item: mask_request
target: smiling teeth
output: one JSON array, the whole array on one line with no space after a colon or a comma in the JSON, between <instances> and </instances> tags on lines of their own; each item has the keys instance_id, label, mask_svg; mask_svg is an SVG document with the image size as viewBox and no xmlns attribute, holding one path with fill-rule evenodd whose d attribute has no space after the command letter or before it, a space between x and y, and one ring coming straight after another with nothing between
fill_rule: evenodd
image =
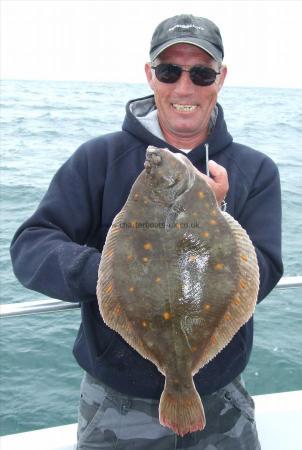
<instances>
[{"instance_id":1,"label":"smiling teeth","mask_svg":"<svg viewBox=\"0 0 302 450\"><path fill-rule=\"evenodd\" d=\"M173 106L176 110L181 111L191 111L195 110L197 106L195 105L187 105L173 104Z\"/></svg>"}]
</instances>

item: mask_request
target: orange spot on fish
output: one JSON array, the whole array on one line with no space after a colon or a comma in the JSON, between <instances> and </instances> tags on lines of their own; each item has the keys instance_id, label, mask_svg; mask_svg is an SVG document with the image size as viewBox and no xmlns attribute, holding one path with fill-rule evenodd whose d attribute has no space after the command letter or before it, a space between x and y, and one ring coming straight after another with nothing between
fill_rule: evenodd
<instances>
[{"instance_id":1,"label":"orange spot on fish","mask_svg":"<svg viewBox=\"0 0 302 450\"><path fill-rule=\"evenodd\" d=\"M205 304L204 306L203 304L203 309L208 310L206 311L210 310L211 306L209 304Z\"/></svg>"},{"instance_id":2,"label":"orange spot on fish","mask_svg":"<svg viewBox=\"0 0 302 450\"><path fill-rule=\"evenodd\" d=\"M198 197L201 199L203 199L205 196L204 192L200 191L198 193Z\"/></svg>"},{"instance_id":3,"label":"orange spot on fish","mask_svg":"<svg viewBox=\"0 0 302 450\"><path fill-rule=\"evenodd\" d=\"M215 345L216 343L217 345L217 338L214 336L212 336L210 340L211 344Z\"/></svg>"},{"instance_id":4,"label":"orange spot on fish","mask_svg":"<svg viewBox=\"0 0 302 450\"><path fill-rule=\"evenodd\" d=\"M197 351L197 347L196 346L192 346L191 349L192 352L196 352Z\"/></svg>"},{"instance_id":5,"label":"orange spot on fish","mask_svg":"<svg viewBox=\"0 0 302 450\"><path fill-rule=\"evenodd\" d=\"M178 229L182 228L181 227L180 223L176 223L175 227Z\"/></svg>"},{"instance_id":6,"label":"orange spot on fish","mask_svg":"<svg viewBox=\"0 0 302 450\"><path fill-rule=\"evenodd\" d=\"M209 234L206 230L205 232L200 233L201 236L205 238L208 238L209 236Z\"/></svg>"},{"instance_id":7,"label":"orange spot on fish","mask_svg":"<svg viewBox=\"0 0 302 450\"><path fill-rule=\"evenodd\" d=\"M135 290L133 286L130 286L128 290L128 291L132 293L133 291L134 293L134 289Z\"/></svg>"},{"instance_id":8,"label":"orange spot on fish","mask_svg":"<svg viewBox=\"0 0 302 450\"><path fill-rule=\"evenodd\" d=\"M144 263L147 263L149 259L148 257L143 257L142 259Z\"/></svg>"},{"instance_id":9,"label":"orange spot on fish","mask_svg":"<svg viewBox=\"0 0 302 450\"><path fill-rule=\"evenodd\" d=\"M214 269L217 271L219 271L223 269L224 268L224 264L220 263L216 263L218 264L215 264Z\"/></svg>"},{"instance_id":10,"label":"orange spot on fish","mask_svg":"<svg viewBox=\"0 0 302 450\"><path fill-rule=\"evenodd\" d=\"M231 316L232 317L230 313L228 311L226 314L225 312L224 319L226 321L227 321L231 320Z\"/></svg>"},{"instance_id":11,"label":"orange spot on fish","mask_svg":"<svg viewBox=\"0 0 302 450\"><path fill-rule=\"evenodd\" d=\"M156 277L155 282L158 283L162 280L161 279L160 277Z\"/></svg>"},{"instance_id":12,"label":"orange spot on fish","mask_svg":"<svg viewBox=\"0 0 302 450\"><path fill-rule=\"evenodd\" d=\"M134 200L138 200L139 196L138 192L137 194L136 192L134 195Z\"/></svg>"},{"instance_id":13,"label":"orange spot on fish","mask_svg":"<svg viewBox=\"0 0 302 450\"><path fill-rule=\"evenodd\" d=\"M141 323L144 328L148 327L148 322L145 320L144 319Z\"/></svg>"},{"instance_id":14,"label":"orange spot on fish","mask_svg":"<svg viewBox=\"0 0 302 450\"><path fill-rule=\"evenodd\" d=\"M211 212L212 217L213 216L217 216L217 212L214 208Z\"/></svg>"},{"instance_id":15,"label":"orange spot on fish","mask_svg":"<svg viewBox=\"0 0 302 450\"><path fill-rule=\"evenodd\" d=\"M240 286L243 290L244 289L247 287L247 282L245 280L241 279L240 282Z\"/></svg>"},{"instance_id":16,"label":"orange spot on fish","mask_svg":"<svg viewBox=\"0 0 302 450\"><path fill-rule=\"evenodd\" d=\"M239 304L240 306L241 300L237 297L236 297L232 300L232 304L234 304L238 306Z\"/></svg>"},{"instance_id":17,"label":"orange spot on fish","mask_svg":"<svg viewBox=\"0 0 302 450\"><path fill-rule=\"evenodd\" d=\"M130 224L132 228L135 228L136 224L136 222L135 221L131 221Z\"/></svg>"},{"instance_id":18,"label":"orange spot on fish","mask_svg":"<svg viewBox=\"0 0 302 450\"><path fill-rule=\"evenodd\" d=\"M145 250L152 250L152 248L153 248L151 243L150 242L146 242L143 247L144 247Z\"/></svg>"},{"instance_id":19,"label":"orange spot on fish","mask_svg":"<svg viewBox=\"0 0 302 450\"><path fill-rule=\"evenodd\" d=\"M113 288L113 286L111 282L106 289L106 293L109 294L112 292Z\"/></svg>"},{"instance_id":20,"label":"orange spot on fish","mask_svg":"<svg viewBox=\"0 0 302 450\"><path fill-rule=\"evenodd\" d=\"M114 311L115 315L119 316L121 313L121 309L119 305L114 309Z\"/></svg>"},{"instance_id":21,"label":"orange spot on fish","mask_svg":"<svg viewBox=\"0 0 302 450\"><path fill-rule=\"evenodd\" d=\"M248 261L248 256L246 255L241 255L241 259L246 262Z\"/></svg>"},{"instance_id":22,"label":"orange spot on fish","mask_svg":"<svg viewBox=\"0 0 302 450\"><path fill-rule=\"evenodd\" d=\"M171 314L170 313L166 311L166 312L163 313L163 316L164 320L170 320L171 318Z\"/></svg>"},{"instance_id":23,"label":"orange spot on fish","mask_svg":"<svg viewBox=\"0 0 302 450\"><path fill-rule=\"evenodd\" d=\"M192 255L189 257L189 261L195 261L197 259L197 255Z\"/></svg>"},{"instance_id":24,"label":"orange spot on fish","mask_svg":"<svg viewBox=\"0 0 302 450\"><path fill-rule=\"evenodd\" d=\"M208 222L212 225L216 225L217 223L218 222L214 219L212 219Z\"/></svg>"},{"instance_id":25,"label":"orange spot on fish","mask_svg":"<svg viewBox=\"0 0 302 450\"><path fill-rule=\"evenodd\" d=\"M127 260L130 261L134 260L133 259L133 254L132 256L131 254L127 256Z\"/></svg>"}]
</instances>

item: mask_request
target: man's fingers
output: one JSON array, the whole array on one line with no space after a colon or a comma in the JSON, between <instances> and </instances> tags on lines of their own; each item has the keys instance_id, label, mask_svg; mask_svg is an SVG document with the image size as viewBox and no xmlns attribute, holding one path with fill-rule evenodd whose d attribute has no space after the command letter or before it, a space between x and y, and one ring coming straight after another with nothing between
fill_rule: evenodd
<instances>
[{"instance_id":1,"label":"man's fingers","mask_svg":"<svg viewBox=\"0 0 302 450\"><path fill-rule=\"evenodd\" d=\"M210 160L208 164L210 173L215 182L220 183L218 184L223 183L227 186L228 186L228 178L226 170L224 167L216 163L215 161L211 160Z\"/></svg>"},{"instance_id":2,"label":"man's fingers","mask_svg":"<svg viewBox=\"0 0 302 450\"><path fill-rule=\"evenodd\" d=\"M226 169L211 159L209 162L209 169L211 177L204 176L210 186L214 192L219 205L224 199L229 189L228 176Z\"/></svg>"}]
</instances>

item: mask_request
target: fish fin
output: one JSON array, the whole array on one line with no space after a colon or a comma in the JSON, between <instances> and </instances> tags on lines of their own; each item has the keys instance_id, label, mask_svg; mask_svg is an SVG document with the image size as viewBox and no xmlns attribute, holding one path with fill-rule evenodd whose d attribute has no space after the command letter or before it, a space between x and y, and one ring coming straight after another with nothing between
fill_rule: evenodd
<instances>
[{"instance_id":1,"label":"fish fin","mask_svg":"<svg viewBox=\"0 0 302 450\"><path fill-rule=\"evenodd\" d=\"M109 301L103 301L100 310L102 316L104 321L109 327L115 331L132 347L143 357L149 360L156 365L159 371L164 375L164 372L160 362L150 350L146 346L142 340L135 332L132 325L127 316L122 310L121 305L117 302L113 303Z\"/></svg>"},{"instance_id":2,"label":"fish fin","mask_svg":"<svg viewBox=\"0 0 302 450\"><path fill-rule=\"evenodd\" d=\"M237 273L235 274L237 281L237 285L226 309L211 338L206 345L202 348L200 352L196 352L196 358L193 363L191 369L194 376L201 368L209 362L221 351L226 347L237 332L253 315L257 301L259 286L259 270L256 253L253 244L246 231L231 215L226 212L220 212L228 224L235 240L237 264Z\"/></svg>"},{"instance_id":3,"label":"fish fin","mask_svg":"<svg viewBox=\"0 0 302 450\"><path fill-rule=\"evenodd\" d=\"M101 262L99 266L98 279L96 292L97 296L100 313L105 323L115 331L119 332L122 327L124 339L132 345L135 345L137 339L133 332L133 328L121 306L118 297L115 292L114 279L113 273L114 271L113 257L116 244L117 236L121 228L120 225L123 222L124 212L120 211L116 216L108 234L102 255Z\"/></svg>"},{"instance_id":4,"label":"fish fin","mask_svg":"<svg viewBox=\"0 0 302 450\"><path fill-rule=\"evenodd\" d=\"M133 330L133 327L122 307L117 296L114 291L114 286L109 290L105 283L105 288L101 285L98 295L101 300L99 303L99 307L100 313L106 325L121 335L125 341L135 349L143 356L146 358L151 359L152 355L145 347L142 341ZM157 364L157 361L152 361L156 364Z\"/></svg>"},{"instance_id":5,"label":"fish fin","mask_svg":"<svg viewBox=\"0 0 302 450\"><path fill-rule=\"evenodd\" d=\"M167 380L166 378L165 387L160 398L159 413L160 424L173 430L178 435L183 436L188 433L194 432L205 428L206 422L204 410L200 397L193 384L193 381L191 388L184 390L169 389Z\"/></svg>"},{"instance_id":6,"label":"fish fin","mask_svg":"<svg viewBox=\"0 0 302 450\"><path fill-rule=\"evenodd\" d=\"M235 312L233 307L235 302L236 309L237 327L242 325L248 321L254 312L258 297L259 283L259 269L256 252L253 244L245 229L231 216L225 212L221 212L231 228L236 243L238 272L237 276L238 280L237 291L235 294L234 302L229 304L228 312L235 316Z\"/></svg>"},{"instance_id":7,"label":"fish fin","mask_svg":"<svg viewBox=\"0 0 302 450\"><path fill-rule=\"evenodd\" d=\"M113 258L118 232L121 228L120 225L123 221L123 210L115 218L111 233L109 234L105 244L99 269L97 287L96 291L97 295L99 310L102 317L107 326L119 334L124 340L144 357L148 359L158 366L158 370L162 371L159 362L144 344L135 331L124 310L118 295L115 290L114 277L114 269Z\"/></svg>"},{"instance_id":8,"label":"fish fin","mask_svg":"<svg viewBox=\"0 0 302 450\"><path fill-rule=\"evenodd\" d=\"M131 346L145 358L153 362L157 367L160 372L164 374L161 362L156 359L154 354L137 334L134 329L132 324L128 317L118 293L116 292L114 270L114 256L115 250L118 245L118 237L119 233L122 228L121 224L125 221L124 216L125 212L122 209L116 216L110 229L103 249L101 261L99 266L97 286L96 291L98 302L99 310L102 317L107 326L108 326L116 332Z\"/></svg>"}]
</instances>

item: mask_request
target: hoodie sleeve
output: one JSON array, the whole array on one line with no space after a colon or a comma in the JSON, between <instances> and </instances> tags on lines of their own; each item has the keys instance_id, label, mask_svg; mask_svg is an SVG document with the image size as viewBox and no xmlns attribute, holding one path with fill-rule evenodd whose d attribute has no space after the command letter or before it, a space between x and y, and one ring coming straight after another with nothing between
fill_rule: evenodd
<instances>
[{"instance_id":1,"label":"hoodie sleeve","mask_svg":"<svg viewBox=\"0 0 302 450\"><path fill-rule=\"evenodd\" d=\"M67 301L87 301L95 299L98 267L100 261L101 253L96 249L86 245L90 235L100 227L100 217L102 193L104 178L104 167L94 161L89 155L92 149L88 144L83 144L67 161L58 171L54 177L44 197L34 214L17 230L11 245L11 255L14 273L21 283L26 287L52 297Z\"/></svg>"},{"instance_id":2,"label":"hoodie sleeve","mask_svg":"<svg viewBox=\"0 0 302 450\"><path fill-rule=\"evenodd\" d=\"M270 158L266 157L262 162L260 167L254 180L247 199L238 216L238 220L249 235L255 247L260 271L260 286L258 298L258 302L264 299L275 286L283 274L283 267L281 251L281 196L279 172L276 165Z\"/></svg>"}]
</instances>

